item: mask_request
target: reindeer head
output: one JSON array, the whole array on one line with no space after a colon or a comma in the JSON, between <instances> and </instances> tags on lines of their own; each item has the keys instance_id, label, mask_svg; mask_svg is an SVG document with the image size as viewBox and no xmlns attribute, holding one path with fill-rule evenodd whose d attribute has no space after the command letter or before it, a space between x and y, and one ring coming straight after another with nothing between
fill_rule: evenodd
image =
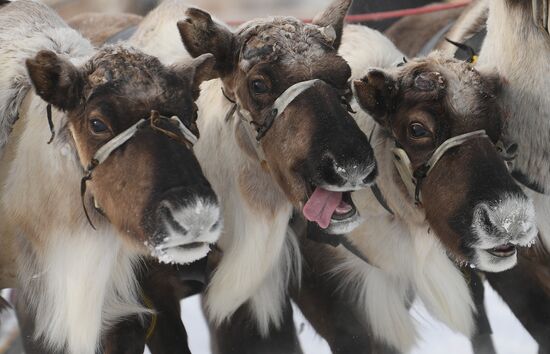
<instances>
[{"instance_id":1,"label":"reindeer head","mask_svg":"<svg viewBox=\"0 0 550 354\"><path fill-rule=\"evenodd\" d=\"M360 221L349 192L371 185L376 175L376 167L372 150L366 137L360 130L349 113L345 96L351 71L348 65L337 53L341 37L344 17L350 4L350 0L338 0L324 12L316 17L311 25L289 17L277 17L254 20L243 25L235 33L213 21L209 14L194 8L187 10L187 18L177 24L184 44L193 57L210 52L216 57L216 67L222 78L225 94L236 103L243 123L235 126L237 139L244 152L264 165L295 207L303 210L306 217L332 233L350 232Z\"/></svg>"},{"instance_id":2,"label":"reindeer head","mask_svg":"<svg viewBox=\"0 0 550 354\"><path fill-rule=\"evenodd\" d=\"M211 55L201 56L188 65L163 66L157 59L124 47L105 47L84 64L78 66L50 51L42 51L26 62L29 75L38 95L55 107L66 112L69 141L73 143L84 174L93 169L84 202L92 213L90 217L96 223L109 222L116 227L125 240L147 254L152 253L165 261L181 263L191 262L206 255L210 244L217 240L220 230L220 214L216 196L205 178L189 144L189 130L198 136L195 122L197 111L194 101L198 96L200 82L211 77L214 61ZM105 156L98 157L108 144L116 148ZM121 144L117 140L133 131L128 139ZM163 119L159 115L176 118ZM187 132L187 138L182 134L182 130Z\"/></svg>"},{"instance_id":3,"label":"reindeer head","mask_svg":"<svg viewBox=\"0 0 550 354\"><path fill-rule=\"evenodd\" d=\"M536 234L533 205L513 180L502 157L498 154L495 144L500 138L502 115L496 99L499 89L500 81L499 76L482 74L466 63L444 57L436 53L424 59L417 59L391 71L371 70L364 79L353 82L359 103L383 128L396 144L395 155L396 169L400 170L402 177L396 182L403 187L404 197L421 202L430 225L450 251L458 260L470 262L485 271L502 271L516 264L516 246L529 244Z\"/></svg>"}]
</instances>

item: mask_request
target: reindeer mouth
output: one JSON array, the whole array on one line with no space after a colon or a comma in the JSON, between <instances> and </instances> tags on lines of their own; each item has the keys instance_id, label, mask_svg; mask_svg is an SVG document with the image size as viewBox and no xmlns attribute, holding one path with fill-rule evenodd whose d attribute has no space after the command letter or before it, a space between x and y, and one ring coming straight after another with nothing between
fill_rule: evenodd
<instances>
[{"instance_id":1,"label":"reindeer mouth","mask_svg":"<svg viewBox=\"0 0 550 354\"><path fill-rule=\"evenodd\" d=\"M308 197L302 211L305 218L309 221L317 223L319 227L331 233L342 233L351 231L354 227L358 225L360 217L355 205L351 197L351 191L332 191L327 188L312 185L308 185Z\"/></svg>"},{"instance_id":2,"label":"reindeer mouth","mask_svg":"<svg viewBox=\"0 0 550 354\"><path fill-rule=\"evenodd\" d=\"M511 257L515 255L517 251L517 249L515 245L510 243L508 243L486 250L485 251L496 257L501 258L506 258Z\"/></svg>"},{"instance_id":3,"label":"reindeer mouth","mask_svg":"<svg viewBox=\"0 0 550 354\"><path fill-rule=\"evenodd\" d=\"M191 250L196 249L209 244L204 242L193 242L191 243L185 244L177 246L175 247L185 250Z\"/></svg>"}]
</instances>

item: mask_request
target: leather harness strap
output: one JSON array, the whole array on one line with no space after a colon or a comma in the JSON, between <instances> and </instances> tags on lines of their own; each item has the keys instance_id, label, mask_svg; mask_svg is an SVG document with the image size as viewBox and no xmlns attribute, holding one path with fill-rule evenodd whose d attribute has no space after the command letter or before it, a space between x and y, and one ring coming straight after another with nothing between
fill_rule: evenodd
<instances>
[{"instance_id":1,"label":"leather harness strap","mask_svg":"<svg viewBox=\"0 0 550 354\"><path fill-rule=\"evenodd\" d=\"M228 112L226 116L226 121L230 119L235 114L237 115L245 132L248 139L255 150L259 160L262 162L266 161L265 154L261 146L260 141L266 134L273 125L274 122L295 99L304 92L318 83L323 81L319 79L314 79L296 83L285 90L275 101L269 110L268 115L262 123L256 122L248 111L243 108L238 102L230 100L224 92L224 96L234 104Z\"/></svg>"}]
</instances>

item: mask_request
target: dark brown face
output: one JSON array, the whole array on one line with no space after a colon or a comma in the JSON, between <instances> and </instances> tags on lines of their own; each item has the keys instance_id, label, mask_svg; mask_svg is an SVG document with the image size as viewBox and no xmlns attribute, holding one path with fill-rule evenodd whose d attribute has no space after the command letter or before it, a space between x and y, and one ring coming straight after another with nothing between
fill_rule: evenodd
<instances>
[{"instance_id":1,"label":"dark brown face","mask_svg":"<svg viewBox=\"0 0 550 354\"><path fill-rule=\"evenodd\" d=\"M95 225L106 219L115 226L124 238L138 248L166 262L187 263L203 257L209 250L209 245L217 240L221 229L220 213L216 197L204 175L189 145L185 144L177 122L161 118L156 125L168 133L155 129L149 124L144 124L132 138L112 152L107 159L93 170L85 199ZM196 108L194 101L198 95L198 86L203 79L210 78L214 59L210 56L200 57L188 66L163 67L157 59L132 50L115 47L109 47L100 51L80 69L51 52L44 51L27 61L28 71L38 94L45 100L59 109L67 111L69 129L82 167L86 169L100 148L142 119L148 119L154 110L167 117L176 116L196 134Z\"/></svg>"},{"instance_id":2,"label":"dark brown face","mask_svg":"<svg viewBox=\"0 0 550 354\"><path fill-rule=\"evenodd\" d=\"M216 56L217 68L221 74L226 95L237 102L241 110L249 115L255 127L270 127L260 141L261 148L265 154L265 164L273 177L293 204L304 212L305 217L332 233L350 232L359 222L359 217L348 192L369 186L376 176L376 166L372 150L365 135L361 132L348 111L344 96L347 91L347 84L351 71L346 62L336 54L341 35L343 19L350 1L336 1L325 13L317 17L313 24L305 24L293 18L274 18L252 21L233 33L212 21L211 16L201 10L191 9L187 12L188 18L178 24L184 44L193 57L210 51ZM288 104L271 125L266 124L277 99L285 96L285 91L294 85L312 79L322 80L300 94ZM242 147L260 162L254 150L249 148L251 143L241 124L237 129L237 138Z\"/></svg>"},{"instance_id":3,"label":"dark brown face","mask_svg":"<svg viewBox=\"0 0 550 354\"><path fill-rule=\"evenodd\" d=\"M420 191L427 220L451 253L460 261L466 261L486 271L502 271L516 264L516 245L527 245L536 234L533 205L513 180L494 145L500 137L501 112L496 100L499 83L498 77L484 76L465 63L445 58L437 54L424 59L412 61L390 72L372 70L364 79L354 82L357 99L362 107L380 123L407 154L414 170L417 174L438 147L450 138L479 130L485 130L489 138L472 139L447 151L421 183Z\"/></svg>"}]
</instances>

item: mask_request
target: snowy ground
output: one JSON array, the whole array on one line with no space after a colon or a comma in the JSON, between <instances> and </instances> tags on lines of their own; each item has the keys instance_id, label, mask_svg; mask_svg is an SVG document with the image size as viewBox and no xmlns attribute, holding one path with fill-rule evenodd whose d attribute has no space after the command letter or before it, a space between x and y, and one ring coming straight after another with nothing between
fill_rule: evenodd
<instances>
[{"instance_id":1,"label":"snowy ground","mask_svg":"<svg viewBox=\"0 0 550 354\"><path fill-rule=\"evenodd\" d=\"M489 318L493 329L493 338L498 354L537 354L537 345L494 291L486 284L486 301ZM423 334L423 339L419 344L410 354L473 354L469 342L464 336L452 332L442 324L437 322L429 315L421 304L416 304L411 311L418 321L419 332ZM193 297L182 302L182 315L188 332L192 354L211 354L209 347L209 336L205 321L200 309L199 297ZM324 340L315 333L309 324L296 308L295 320L300 333L300 339L305 354L331 354L328 346ZM4 315L0 320L0 353L5 353L3 346L13 333L16 323L13 317ZM20 354L11 351L10 354Z\"/></svg>"}]
</instances>

